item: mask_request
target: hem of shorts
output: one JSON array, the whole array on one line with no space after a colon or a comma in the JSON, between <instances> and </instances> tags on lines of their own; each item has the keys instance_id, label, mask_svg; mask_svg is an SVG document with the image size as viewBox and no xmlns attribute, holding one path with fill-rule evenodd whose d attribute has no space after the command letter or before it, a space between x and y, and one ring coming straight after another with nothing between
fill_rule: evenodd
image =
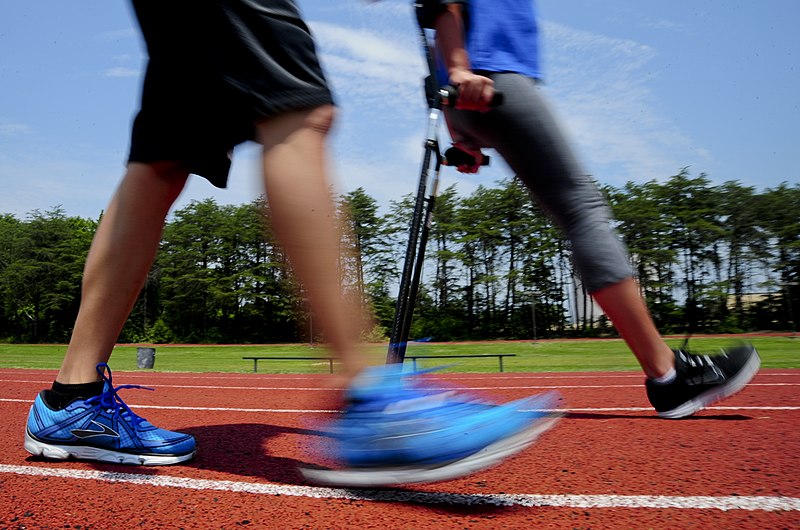
<instances>
[{"instance_id":1,"label":"hem of shorts","mask_svg":"<svg viewBox=\"0 0 800 530\"><path fill-rule=\"evenodd\" d=\"M179 157L161 156L157 155L143 156L133 156L129 155L127 159L126 164L134 163L151 164L158 162L171 161L175 161L179 162L185 166L190 175L200 177L208 181L210 184L219 189L226 189L228 185L230 166L224 175L220 172L210 171L212 170L198 168L191 163L184 160Z\"/></svg>"},{"instance_id":2,"label":"hem of shorts","mask_svg":"<svg viewBox=\"0 0 800 530\"><path fill-rule=\"evenodd\" d=\"M253 101L250 107L254 127L261 121L275 117L288 112L306 110L329 104L335 105L335 101L331 92L327 88L317 87L301 90L271 94L267 97L262 97L235 83L231 83L239 90L250 94ZM190 174L203 178L216 188L223 189L228 187L229 174L222 175L208 170L196 172L191 163L187 163ZM169 159L157 156L132 156L130 152L126 162L152 163ZM239 145L248 141L257 141L257 134L254 128L253 133L249 136L235 145Z\"/></svg>"},{"instance_id":3,"label":"hem of shorts","mask_svg":"<svg viewBox=\"0 0 800 530\"><path fill-rule=\"evenodd\" d=\"M587 282L586 289L587 293L591 295L603 289L610 287L635 276L633 272L629 271L624 274L620 275L617 277L607 279L601 282L593 282L590 286Z\"/></svg>"},{"instance_id":4,"label":"hem of shorts","mask_svg":"<svg viewBox=\"0 0 800 530\"><path fill-rule=\"evenodd\" d=\"M252 86L230 82L235 89L247 95L251 102L249 106L254 115L261 119L274 117L287 112L310 109L329 104L335 105L335 100L330 90L326 87L314 86L304 89L297 89L289 91L277 92L262 91L266 95L262 96L260 90L253 90Z\"/></svg>"}]
</instances>

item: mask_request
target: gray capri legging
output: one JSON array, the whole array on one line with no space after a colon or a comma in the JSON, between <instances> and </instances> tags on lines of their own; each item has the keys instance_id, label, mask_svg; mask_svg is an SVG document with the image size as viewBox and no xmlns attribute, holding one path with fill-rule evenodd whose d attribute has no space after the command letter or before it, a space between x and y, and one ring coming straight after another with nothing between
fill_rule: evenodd
<instances>
[{"instance_id":1,"label":"gray capri legging","mask_svg":"<svg viewBox=\"0 0 800 530\"><path fill-rule=\"evenodd\" d=\"M588 292L592 293L632 276L627 249L612 226L610 208L596 184L582 169L542 95L534 79L514 73L480 73L494 79L495 89L504 93L504 102L487 113L446 109L445 114L454 140L477 146L495 149L529 189L538 202L572 243L574 264Z\"/></svg>"}]
</instances>

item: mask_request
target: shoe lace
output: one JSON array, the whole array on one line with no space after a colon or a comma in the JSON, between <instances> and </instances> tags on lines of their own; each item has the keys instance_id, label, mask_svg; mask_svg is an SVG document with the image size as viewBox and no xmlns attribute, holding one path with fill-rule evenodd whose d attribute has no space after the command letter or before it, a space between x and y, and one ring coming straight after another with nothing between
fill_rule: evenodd
<instances>
[{"instance_id":1,"label":"shoe lace","mask_svg":"<svg viewBox=\"0 0 800 530\"><path fill-rule=\"evenodd\" d=\"M685 363L689 366L693 368L698 368L710 366L714 366L713 362L708 355L691 353L681 348L682 349L677 350L677 353Z\"/></svg>"},{"instance_id":2,"label":"shoe lace","mask_svg":"<svg viewBox=\"0 0 800 530\"><path fill-rule=\"evenodd\" d=\"M701 374L705 373L707 377L709 371L714 374L711 379L718 377L724 377L724 375L715 361L709 355L703 354L694 354L685 349L685 345L688 340L684 342L684 346L677 350L676 352L690 372Z\"/></svg>"},{"instance_id":3,"label":"shoe lace","mask_svg":"<svg viewBox=\"0 0 800 530\"><path fill-rule=\"evenodd\" d=\"M146 420L134 413L118 394L118 391L124 389L140 389L154 391L153 388L129 384L113 387L111 368L105 363L99 363L96 367L97 372L105 383L108 390L97 396L85 400L86 404L93 405L97 404L108 412L113 414L114 419L122 418L129 421L135 428L139 428L140 424Z\"/></svg>"}]
</instances>

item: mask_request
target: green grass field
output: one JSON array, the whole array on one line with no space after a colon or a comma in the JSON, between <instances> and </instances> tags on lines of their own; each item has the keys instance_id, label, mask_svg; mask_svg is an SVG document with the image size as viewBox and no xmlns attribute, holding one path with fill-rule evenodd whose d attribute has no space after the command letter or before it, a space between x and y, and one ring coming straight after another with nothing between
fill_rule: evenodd
<instances>
[{"instance_id":1,"label":"green grass field","mask_svg":"<svg viewBox=\"0 0 800 530\"><path fill-rule=\"evenodd\" d=\"M406 355L464 355L510 353L517 356L504 359L505 372L594 371L638 370L637 362L620 339L585 340L461 343L411 343ZM327 352L326 348L306 345L157 345L154 370L182 372L252 372L252 360L242 360L243 356L267 356L284 357L325 356ZM58 369L66 349L66 345L28 345L0 344L0 368ZM746 337L758 348L764 368L800 368L800 338L778 337ZM453 363L446 371L465 372L498 372L497 358L471 359L418 360L418 367L429 367ZM259 361L259 373L327 373L328 361ZM137 346L120 346L115 349L110 365L117 370L137 370ZM690 349L699 352L711 352L736 340L731 338L707 338L697 337L690 340ZM386 344L376 344L368 348L375 362L382 362L386 353ZM667 340L671 346L680 346L682 339Z\"/></svg>"}]
</instances>

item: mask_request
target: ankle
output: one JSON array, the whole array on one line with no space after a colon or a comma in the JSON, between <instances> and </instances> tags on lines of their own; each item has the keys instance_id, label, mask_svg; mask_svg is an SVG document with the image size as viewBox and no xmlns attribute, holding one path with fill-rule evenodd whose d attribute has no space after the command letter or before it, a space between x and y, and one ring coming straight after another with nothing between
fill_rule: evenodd
<instances>
[{"instance_id":1,"label":"ankle","mask_svg":"<svg viewBox=\"0 0 800 530\"><path fill-rule=\"evenodd\" d=\"M657 384L668 384L673 382L677 378L677 373L674 367L671 367L667 372L662 375L650 378L650 380Z\"/></svg>"},{"instance_id":2,"label":"ankle","mask_svg":"<svg viewBox=\"0 0 800 530\"><path fill-rule=\"evenodd\" d=\"M99 395L103 392L104 386L104 381L97 381L89 383L71 384L66 384L54 381L51 388L42 392L42 397L47 405L54 410L61 410L77 399L85 399Z\"/></svg>"}]
</instances>

